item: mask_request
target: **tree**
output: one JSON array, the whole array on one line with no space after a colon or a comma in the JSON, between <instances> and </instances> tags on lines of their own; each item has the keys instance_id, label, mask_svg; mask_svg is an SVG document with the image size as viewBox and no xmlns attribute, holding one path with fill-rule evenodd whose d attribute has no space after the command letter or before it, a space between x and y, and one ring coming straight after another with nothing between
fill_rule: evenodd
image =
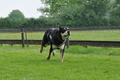
<instances>
[{"instance_id":1,"label":"tree","mask_svg":"<svg viewBox=\"0 0 120 80\"><path fill-rule=\"evenodd\" d=\"M12 19L15 18L21 18L21 19L25 18L22 12L18 10L13 10L9 15L8 17Z\"/></svg>"},{"instance_id":2,"label":"tree","mask_svg":"<svg viewBox=\"0 0 120 80\"><path fill-rule=\"evenodd\" d=\"M80 2L76 3L74 1L74 4L70 3L73 5L68 5L67 7L65 6L61 7L59 11L60 11L59 13L55 13L54 16L62 22L60 23L64 23L64 25L75 26L100 26L104 25L104 23L106 19L105 18L107 10L108 12L109 7L108 5L110 0L85 0L87 1L77 0Z\"/></svg>"},{"instance_id":3,"label":"tree","mask_svg":"<svg viewBox=\"0 0 120 80\"><path fill-rule=\"evenodd\" d=\"M54 14L55 13L59 13L61 8L62 7L66 6L66 7L70 5L73 5L77 3L78 5L78 3L81 4L82 4L82 0L40 0L44 3L42 4L45 4L45 7L41 8L40 8L37 10L41 12L45 15L50 15L50 16Z\"/></svg>"},{"instance_id":4,"label":"tree","mask_svg":"<svg viewBox=\"0 0 120 80\"><path fill-rule=\"evenodd\" d=\"M105 18L106 14L109 9L109 4L110 0L40 0L46 5L48 6L44 6L46 7L38 10L44 13L48 13L46 14L50 16L48 17L56 18L57 20L55 21L59 21L65 25L74 26L99 26L104 25L104 22L106 22L107 22ZM108 23L105 23L106 24Z\"/></svg>"},{"instance_id":5,"label":"tree","mask_svg":"<svg viewBox=\"0 0 120 80\"><path fill-rule=\"evenodd\" d=\"M111 22L109 22L111 26L120 26L120 0L114 0L111 5L110 14L110 20L109 21Z\"/></svg>"},{"instance_id":6,"label":"tree","mask_svg":"<svg viewBox=\"0 0 120 80\"><path fill-rule=\"evenodd\" d=\"M112 8L110 12L111 17L120 18L120 0L115 0L112 5Z\"/></svg>"}]
</instances>

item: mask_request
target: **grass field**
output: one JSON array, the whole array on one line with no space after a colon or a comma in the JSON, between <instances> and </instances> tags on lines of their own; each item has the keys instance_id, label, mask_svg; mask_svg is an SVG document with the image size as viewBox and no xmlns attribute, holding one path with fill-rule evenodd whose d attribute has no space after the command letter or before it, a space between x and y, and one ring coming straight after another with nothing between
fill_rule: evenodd
<instances>
[{"instance_id":1,"label":"grass field","mask_svg":"<svg viewBox=\"0 0 120 80\"><path fill-rule=\"evenodd\" d=\"M72 31L71 32L70 40L99 40L114 41L120 41L120 30L98 30L94 31L80 31L76 32ZM0 39L21 39L21 33L0 33ZM27 38L30 39L41 40L43 36L44 32L38 32L36 33L27 33Z\"/></svg>"},{"instance_id":2,"label":"grass field","mask_svg":"<svg viewBox=\"0 0 120 80\"><path fill-rule=\"evenodd\" d=\"M88 48L77 46L72 46L68 49L66 49L65 54L65 58L63 63L59 61L59 51L57 51L56 56L52 56L50 60L46 60L46 58L48 51L49 47L45 48L44 52L42 53L43 54L39 53L39 49L40 45L30 45L29 47L21 48L21 45L13 45L15 46L7 45L4 45L0 46L0 79L3 80L120 80L120 50L119 48L115 48L93 47L86 47Z\"/></svg>"},{"instance_id":3,"label":"grass field","mask_svg":"<svg viewBox=\"0 0 120 80\"><path fill-rule=\"evenodd\" d=\"M53 55L50 60L46 60L46 58L48 54L49 47L45 48L43 53L42 54L40 53L39 52L40 45L29 45L29 47L21 48L21 45L16 45L10 46L12 45L8 45L2 44L4 45L0 45L0 79L3 80L120 80L120 48L116 48L98 47L92 47L88 46L87 48L80 46L70 46L70 48L65 50L65 58L63 63L59 61L60 57L59 51L57 49L57 53L55 57ZM119 34L120 32L114 32L119 30L112 30L113 32L103 31L103 29L101 33L101 31L87 31L71 32L70 40L101 40L116 41L120 41ZM21 39L21 34L19 33L0 33L0 39ZM44 33L43 32L40 32L36 33L27 33L28 40L29 39L41 40Z\"/></svg>"}]
</instances>

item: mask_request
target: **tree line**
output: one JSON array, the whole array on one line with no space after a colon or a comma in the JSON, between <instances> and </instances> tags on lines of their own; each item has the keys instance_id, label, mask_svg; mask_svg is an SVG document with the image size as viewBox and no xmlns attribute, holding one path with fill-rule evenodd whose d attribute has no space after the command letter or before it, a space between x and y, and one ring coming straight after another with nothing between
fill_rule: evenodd
<instances>
[{"instance_id":1,"label":"tree line","mask_svg":"<svg viewBox=\"0 0 120 80\"><path fill-rule=\"evenodd\" d=\"M33 18L28 19L24 18L26 19L16 19L4 18L0 18L0 29L15 29L26 28L30 29L28 28L32 29L30 28L34 29L45 28L56 27L56 25L58 22L57 20L49 18L41 18L37 19ZM108 27L113 26L120 26L120 18L119 20L117 19L118 20L114 19L104 19L99 22L97 19L98 22L94 21L95 22L90 21L90 23L85 22L87 23L78 22L78 24L76 24L76 22L72 24L72 22L68 24L66 23L61 23L59 22L62 26L68 26L72 28L76 28L74 27L78 28L83 27L97 27L108 26L106 27L110 26ZM80 26L81 25L83 26Z\"/></svg>"},{"instance_id":2,"label":"tree line","mask_svg":"<svg viewBox=\"0 0 120 80\"><path fill-rule=\"evenodd\" d=\"M46 7L40 8L37 10L43 13L43 15L36 19L34 18L25 18L23 14L18 10L11 12L8 17L4 18L0 18L0 29L16 29L25 27L28 28L41 28L56 27L56 24L59 23L63 26L76 27L93 27L110 26L120 26L120 0L41 0L45 6ZM15 16L16 15L18 16Z\"/></svg>"},{"instance_id":3,"label":"tree line","mask_svg":"<svg viewBox=\"0 0 120 80\"><path fill-rule=\"evenodd\" d=\"M0 29L15 29L26 28L30 29L28 28L32 29L31 28L33 29L46 28L55 26L53 22L52 24L52 21L49 21L49 20L45 18L41 18L37 19L33 18L25 19L27 18L21 19L16 19L4 18L0 18Z\"/></svg>"}]
</instances>

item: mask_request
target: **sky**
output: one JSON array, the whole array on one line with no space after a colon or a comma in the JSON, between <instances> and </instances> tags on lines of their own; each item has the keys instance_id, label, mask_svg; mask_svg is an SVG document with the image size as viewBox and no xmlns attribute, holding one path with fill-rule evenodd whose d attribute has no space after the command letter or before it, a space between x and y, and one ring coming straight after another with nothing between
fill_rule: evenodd
<instances>
[{"instance_id":1,"label":"sky","mask_svg":"<svg viewBox=\"0 0 120 80\"><path fill-rule=\"evenodd\" d=\"M37 11L38 8L43 7L43 5L41 1L39 0L0 0L0 17L4 18L9 16L7 15L11 13L9 12L12 12L12 10L19 10L23 13L26 18L37 18L42 15L39 11Z\"/></svg>"}]
</instances>

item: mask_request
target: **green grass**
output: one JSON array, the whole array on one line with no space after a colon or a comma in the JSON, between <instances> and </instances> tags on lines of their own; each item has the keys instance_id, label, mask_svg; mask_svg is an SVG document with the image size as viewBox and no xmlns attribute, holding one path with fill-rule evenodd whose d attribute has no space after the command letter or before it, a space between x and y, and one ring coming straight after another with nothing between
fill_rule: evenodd
<instances>
[{"instance_id":1,"label":"green grass","mask_svg":"<svg viewBox=\"0 0 120 80\"><path fill-rule=\"evenodd\" d=\"M120 36L120 32L108 32L109 30L105 31L103 30L103 31L79 31L79 32L71 32L71 35L72 37L70 37L70 40L106 40L106 41L120 41L119 35ZM118 30L113 30L113 31L118 31ZM104 31L104 32L103 31Z\"/></svg>"},{"instance_id":2,"label":"green grass","mask_svg":"<svg viewBox=\"0 0 120 80\"><path fill-rule=\"evenodd\" d=\"M99 40L114 41L120 41L119 35L120 37L120 32L114 32L116 31L120 31L120 30L96 30L94 31L80 31L76 32L72 31L71 32L70 40ZM0 33L0 39L21 39L21 33L11 33L13 34L9 33ZM44 32L38 32L36 33L27 33L27 38L30 39L41 40L43 36Z\"/></svg>"},{"instance_id":3,"label":"green grass","mask_svg":"<svg viewBox=\"0 0 120 80\"><path fill-rule=\"evenodd\" d=\"M0 47L0 79L3 80L120 80L120 49L118 48L114 48L94 47L90 47L88 46L87 48L78 46L72 46L68 49L66 49L65 54L65 58L63 63L59 61L59 51L57 51L56 56L52 56L50 60L46 60L46 58L48 51L49 47L45 48L43 53L41 55L39 52L39 45L30 45L29 47L21 48L21 45L13 45L15 46L7 45L3 45L1 46Z\"/></svg>"},{"instance_id":4,"label":"green grass","mask_svg":"<svg viewBox=\"0 0 120 80\"><path fill-rule=\"evenodd\" d=\"M55 58L53 55L50 60L46 60L46 58L48 54L49 47L45 48L43 53L41 54L39 53L39 49L40 45L30 45L29 47L21 48L21 45L12 45L14 46L8 45L3 45L5 44L1 45L0 46L0 79L3 80L120 80L120 49L118 48L97 47L90 47L88 46L87 48L79 46L72 46L68 49L66 49L65 54L65 58L63 63L62 63L59 61L60 57L58 49ZM97 31L99 32L93 31L84 31L74 32L72 31L71 33L70 40L103 40L120 41L119 36L120 36L119 32L103 32ZM0 33L0 39L21 39L21 34L19 33ZM27 38L30 39L41 40L43 36L44 33L43 32L40 32L36 33L27 33ZM100 30L103 31L110 31L108 30ZM114 31L119 31L117 30L111 30Z\"/></svg>"},{"instance_id":5,"label":"green grass","mask_svg":"<svg viewBox=\"0 0 120 80\"><path fill-rule=\"evenodd\" d=\"M0 33L0 39L21 39L21 33ZM27 33L27 39L41 40L44 34L44 32L35 32L31 33ZM26 35L24 34L25 39L26 39Z\"/></svg>"},{"instance_id":6,"label":"green grass","mask_svg":"<svg viewBox=\"0 0 120 80\"><path fill-rule=\"evenodd\" d=\"M120 56L120 49L118 48L112 48L108 47L110 48L106 47L89 47L89 45L86 49L86 47L78 46L70 46L70 48L68 48L66 52L70 53L71 52L75 54L91 54L100 55L113 56L111 55L116 56Z\"/></svg>"}]
</instances>

